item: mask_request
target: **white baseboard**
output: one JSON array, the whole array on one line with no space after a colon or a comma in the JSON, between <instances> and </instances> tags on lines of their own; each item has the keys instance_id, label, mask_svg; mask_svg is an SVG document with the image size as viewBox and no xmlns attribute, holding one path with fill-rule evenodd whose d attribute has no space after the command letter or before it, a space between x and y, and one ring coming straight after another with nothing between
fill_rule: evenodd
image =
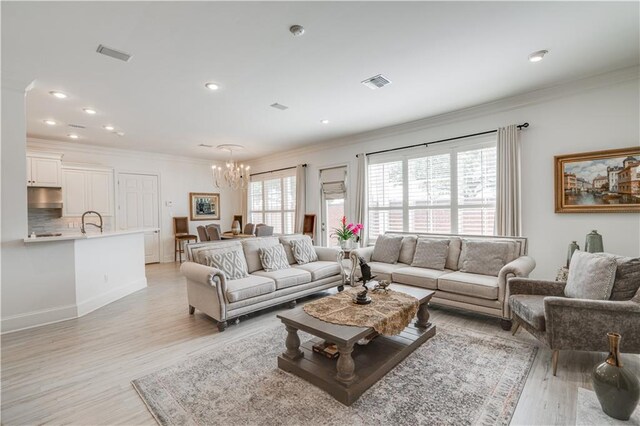
<instances>
[{"instance_id":1,"label":"white baseboard","mask_svg":"<svg viewBox=\"0 0 640 426\"><path fill-rule=\"evenodd\" d=\"M9 333L41 326L77 318L85 315L99 308L122 298L130 294L147 287L147 281L145 276L143 278L112 290L108 292L82 302L76 305L69 305L37 311L30 312L2 318L0 327L3 334Z\"/></svg>"},{"instance_id":2,"label":"white baseboard","mask_svg":"<svg viewBox=\"0 0 640 426\"><path fill-rule=\"evenodd\" d=\"M25 313L2 318L1 325L2 334L8 333L63 321L69 320L77 317L77 305L67 305L59 307Z\"/></svg>"},{"instance_id":3,"label":"white baseboard","mask_svg":"<svg viewBox=\"0 0 640 426\"><path fill-rule=\"evenodd\" d=\"M101 294L90 299L77 303L77 316L80 317L85 315L97 309L122 298L130 294L147 287L147 283L146 276L142 278L127 284L116 288L106 293Z\"/></svg>"}]
</instances>

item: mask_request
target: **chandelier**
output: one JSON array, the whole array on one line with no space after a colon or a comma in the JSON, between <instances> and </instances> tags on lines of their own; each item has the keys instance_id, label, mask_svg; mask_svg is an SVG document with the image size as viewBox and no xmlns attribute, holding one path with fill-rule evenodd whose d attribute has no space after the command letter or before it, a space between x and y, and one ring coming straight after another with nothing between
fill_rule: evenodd
<instances>
[{"instance_id":1,"label":"chandelier","mask_svg":"<svg viewBox=\"0 0 640 426\"><path fill-rule=\"evenodd\" d=\"M227 187L235 190L247 187L249 183L249 172L250 166L245 166L233 160L233 150L238 151L244 149L242 145L228 144L218 145L217 148L229 152L229 161L226 162L225 167L212 165L212 172L214 183L217 188Z\"/></svg>"}]
</instances>

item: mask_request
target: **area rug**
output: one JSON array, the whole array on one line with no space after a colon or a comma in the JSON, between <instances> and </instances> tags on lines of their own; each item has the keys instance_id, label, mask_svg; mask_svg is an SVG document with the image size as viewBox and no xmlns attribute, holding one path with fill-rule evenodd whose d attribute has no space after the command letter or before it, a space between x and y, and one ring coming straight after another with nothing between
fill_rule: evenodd
<instances>
[{"instance_id":1,"label":"area rug","mask_svg":"<svg viewBox=\"0 0 640 426\"><path fill-rule=\"evenodd\" d=\"M510 421L537 351L536 347L513 340L450 326L438 328L436 336L430 339L367 391L351 407L346 407L318 388L295 376L278 369L276 358L284 350L285 330L281 325L207 352L187 359L172 366L133 381L133 385L158 423L164 425L411 425L419 424L440 425L507 425ZM311 339L310 335L301 332L301 340Z\"/></svg>"}]
</instances>

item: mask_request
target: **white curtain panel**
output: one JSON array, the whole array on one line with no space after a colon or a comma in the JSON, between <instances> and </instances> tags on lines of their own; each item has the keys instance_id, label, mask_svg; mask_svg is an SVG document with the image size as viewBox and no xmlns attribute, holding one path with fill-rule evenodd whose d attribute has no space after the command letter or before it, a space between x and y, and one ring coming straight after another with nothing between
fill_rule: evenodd
<instances>
[{"instance_id":1,"label":"white curtain panel","mask_svg":"<svg viewBox=\"0 0 640 426\"><path fill-rule=\"evenodd\" d=\"M360 242L362 247L364 247L368 244L367 213L367 163L368 165L367 156L363 153L357 155L357 174L355 196L355 220L359 223L363 224L364 228L362 233Z\"/></svg>"},{"instance_id":2,"label":"white curtain panel","mask_svg":"<svg viewBox=\"0 0 640 426\"><path fill-rule=\"evenodd\" d=\"M497 171L496 212L495 221L496 235L505 236L521 236L522 231L521 206L521 148L518 129L516 125L511 125L497 130Z\"/></svg>"},{"instance_id":3,"label":"white curtain panel","mask_svg":"<svg viewBox=\"0 0 640 426\"><path fill-rule=\"evenodd\" d=\"M306 213L306 166L302 165L298 165L296 168L296 198L295 221L294 233L303 233L304 217Z\"/></svg>"}]
</instances>

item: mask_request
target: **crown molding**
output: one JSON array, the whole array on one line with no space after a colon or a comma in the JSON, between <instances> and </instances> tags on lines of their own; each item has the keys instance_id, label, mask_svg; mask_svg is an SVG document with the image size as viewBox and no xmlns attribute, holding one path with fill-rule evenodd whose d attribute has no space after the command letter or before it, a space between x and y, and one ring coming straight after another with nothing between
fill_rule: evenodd
<instances>
[{"instance_id":1,"label":"crown molding","mask_svg":"<svg viewBox=\"0 0 640 426\"><path fill-rule=\"evenodd\" d=\"M150 160L180 162L198 165L204 165L221 164L224 162L184 156L178 156L166 154L132 150L117 148L113 148L77 143L64 142L56 140L28 137L27 140L27 149L32 150L45 151L49 152L60 151L65 153L70 152L93 155L108 155L129 158L139 158L142 160Z\"/></svg>"},{"instance_id":2,"label":"crown molding","mask_svg":"<svg viewBox=\"0 0 640 426\"><path fill-rule=\"evenodd\" d=\"M632 66L612 71L559 83L524 93L469 107L417 120L381 128L348 136L315 142L311 145L271 154L260 158L254 158L246 161L253 167L255 162L261 162L277 159L289 158L333 148L337 148L370 141L388 136L394 136L416 132L435 127L516 109L602 88L616 85L631 81L638 81L640 76L640 67Z\"/></svg>"}]
</instances>

